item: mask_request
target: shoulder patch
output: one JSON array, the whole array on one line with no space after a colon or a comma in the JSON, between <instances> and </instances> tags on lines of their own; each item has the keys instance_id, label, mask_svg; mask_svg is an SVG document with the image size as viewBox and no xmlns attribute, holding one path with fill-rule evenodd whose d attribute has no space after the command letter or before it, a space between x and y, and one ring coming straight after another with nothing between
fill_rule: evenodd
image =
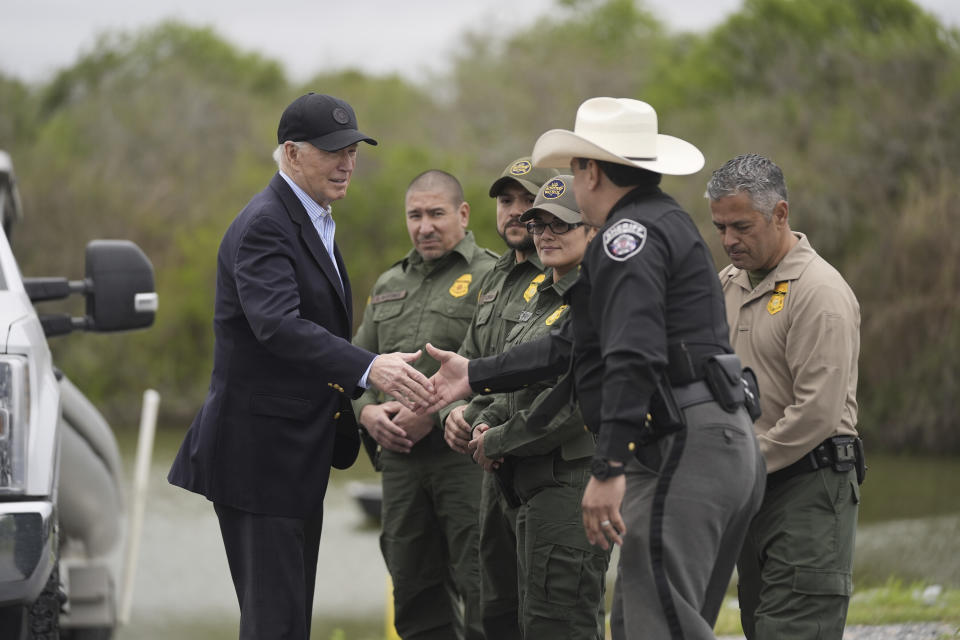
<instances>
[{"instance_id":1,"label":"shoulder patch","mask_svg":"<svg viewBox=\"0 0 960 640\"><path fill-rule=\"evenodd\" d=\"M622 220L605 231L602 240L605 253L612 259L618 261L624 261L640 252L644 247L647 236L647 231L644 225L633 220Z\"/></svg>"},{"instance_id":2,"label":"shoulder patch","mask_svg":"<svg viewBox=\"0 0 960 640\"><path fill-rule=\"evenodd\" d=\"M467 294L470 284L472 281L472 274L467 273L458 277L448 290L450 295L453 297L458 298L462 297Z\"/></svg>"},{"instance_id":3,"label":"shoulder patch","mask_svg":"<svg viewBox=\"0 0 960 640\"><path fill-rule=\"evenodd\" d=\"M369 299L370 303L375 305L384 302L399 300L405 298L407 293L405 289L400 291L394 291L381 293L373 296Z\"/></svg>"}]
</instances>

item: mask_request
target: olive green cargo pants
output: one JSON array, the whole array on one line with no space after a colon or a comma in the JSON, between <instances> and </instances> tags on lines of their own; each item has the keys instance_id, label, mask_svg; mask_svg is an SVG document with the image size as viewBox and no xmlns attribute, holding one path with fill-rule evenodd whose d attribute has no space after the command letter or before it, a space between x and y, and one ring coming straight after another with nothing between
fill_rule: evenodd
<instances>
[{"instance_id":1,"label":"olive green cargo pants","mask_svg":"<svg viewBox=\"0 0 960 640\"><path fill-rule=\"evenodd\" d=\"M487 640L519 640L523 637L520 632L518 610L517 540L516 535L517 509L508 504L502 494L492 473L483 473L479 522L479 548L481 611L483 629Z\"/></svg>"},{"instance_id":2,"label":"olive green cargo pants","mask_svg":"<svg viewBox=\"0 0 960 640\"><path fill-rule=\"evenodd\" d=\"M385 451L381 458L383 491L381 549L393 582L395 628L403 640L483 640L479 612L478 529L478 513L482 469L467 456L454 452L447 447L437 431L406 455Z\"/></svg>"},{"instance_id":3,"label":"olive green cargo pants","mask_svg":"<svg viewBox=\"0 0 960 640\"><path fill-rule=\"evenodd\" d=\"M606 571L609 565L610 552L590 544L586 539L581 512L581 499L589 477L590 457L568 462L553 456L539 456L534 458L518 458L515 473L515 486L523 502L517 514L517 536L519 568L520 624L524 638L532 640L555 638L570 640L603 640L605 633L604 599Z\"/></svg>"},{"instance_id":4,"label":"olive green cargo pants","mask_svg":"<svg viewBox=\"0 0 960 640\"><path fill-rule=\"evenodd\" d=\"M807 640L838 640L842 638L852 586L852 570L856 524L860 495L855 470L840 473L827 468L797 476L767 490L761 509L751 524L738 564L741 619L746 637L750 640L772 640L786 638L803 638Z\"/></svg>"}]
</instances>

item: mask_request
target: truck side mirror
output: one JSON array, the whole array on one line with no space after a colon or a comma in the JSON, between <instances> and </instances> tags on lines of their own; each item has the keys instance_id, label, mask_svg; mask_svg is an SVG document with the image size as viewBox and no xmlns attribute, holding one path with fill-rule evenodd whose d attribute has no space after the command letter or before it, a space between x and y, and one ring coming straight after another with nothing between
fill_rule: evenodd
<instances>
[{"instance_id":1,"label":"truck side mirror","mask_svg":"<svg viewBox=\"0 0 960 640\"><path fill-rule=\"evenodd\" d=\"M71 281L64 278L24 278L23 284L32 302L62 299L74 294L83 294L86 301L85 317L72 317L68 314L41 314L39 318L46 336L64 335L76 330L103 332L122 331L148 327L153 324L158 305L158 297L155 291L153 267L148 258L135 243L124 240L93 240L86 247L85 280Z\"/></svg>"},{"instance_id":2,"label":"truck side mirror","mask_svg":"<svg viewBox=\"0 0 960 640\"><path fill-rule=\"evenodd\" d=\"M121 331L147 327L153 324L158 305L158 298L155 291L153 267L148 258L135 243L124 240L95 240L87 244L85 274L89 287L85 294L87 319L91 324L88 329L99 332Z\"/></svg>"}]
</instances>

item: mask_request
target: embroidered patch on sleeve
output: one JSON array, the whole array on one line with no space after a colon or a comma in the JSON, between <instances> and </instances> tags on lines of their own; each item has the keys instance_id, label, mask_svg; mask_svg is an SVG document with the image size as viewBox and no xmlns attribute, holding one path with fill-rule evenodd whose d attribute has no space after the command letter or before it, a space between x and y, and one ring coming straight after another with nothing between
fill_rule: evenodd
<instances>
[{"instance_id":1,"label":"embroidered patch on sleeve","mask_svg":"<svg viewBox=\"0 0 960 640\"><path fill-rule=\"evenodd\" d=\"M643 249L647 236L647 231L644 225L632 220L622 220L605 231L602 238L605 253L612 259L618 261L624 261L637 254Z\"/></svg>"}]
</instances>

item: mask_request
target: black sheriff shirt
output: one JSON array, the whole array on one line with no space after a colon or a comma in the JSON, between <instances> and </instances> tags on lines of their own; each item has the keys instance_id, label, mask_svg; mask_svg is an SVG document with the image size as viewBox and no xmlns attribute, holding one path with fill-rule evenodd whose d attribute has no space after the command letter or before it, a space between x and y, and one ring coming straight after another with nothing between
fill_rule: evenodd
<instances>
[{"instance_id":1,"label":"black sheriff shirt","mask_svg":"<svg viewBox=\"0 0 960 640\"><path fill-rule=\"evenodd\" d=\"M722 292L710 251L689 215L673 199L656 187L639 187L624 196L610 211L607 221L587 248L579 279L567 292L571 320L562 329L541 340L520 345L501 355L470 362L470 382L474 390L485 393L505 391L567 370L587 426L599 434L596 456L616 460L627 461L642 428L657 381L668 364L668 353L731 352ZM569 384L558 384L557 389L571 389Z\"/></svg>"}]
</instances>

